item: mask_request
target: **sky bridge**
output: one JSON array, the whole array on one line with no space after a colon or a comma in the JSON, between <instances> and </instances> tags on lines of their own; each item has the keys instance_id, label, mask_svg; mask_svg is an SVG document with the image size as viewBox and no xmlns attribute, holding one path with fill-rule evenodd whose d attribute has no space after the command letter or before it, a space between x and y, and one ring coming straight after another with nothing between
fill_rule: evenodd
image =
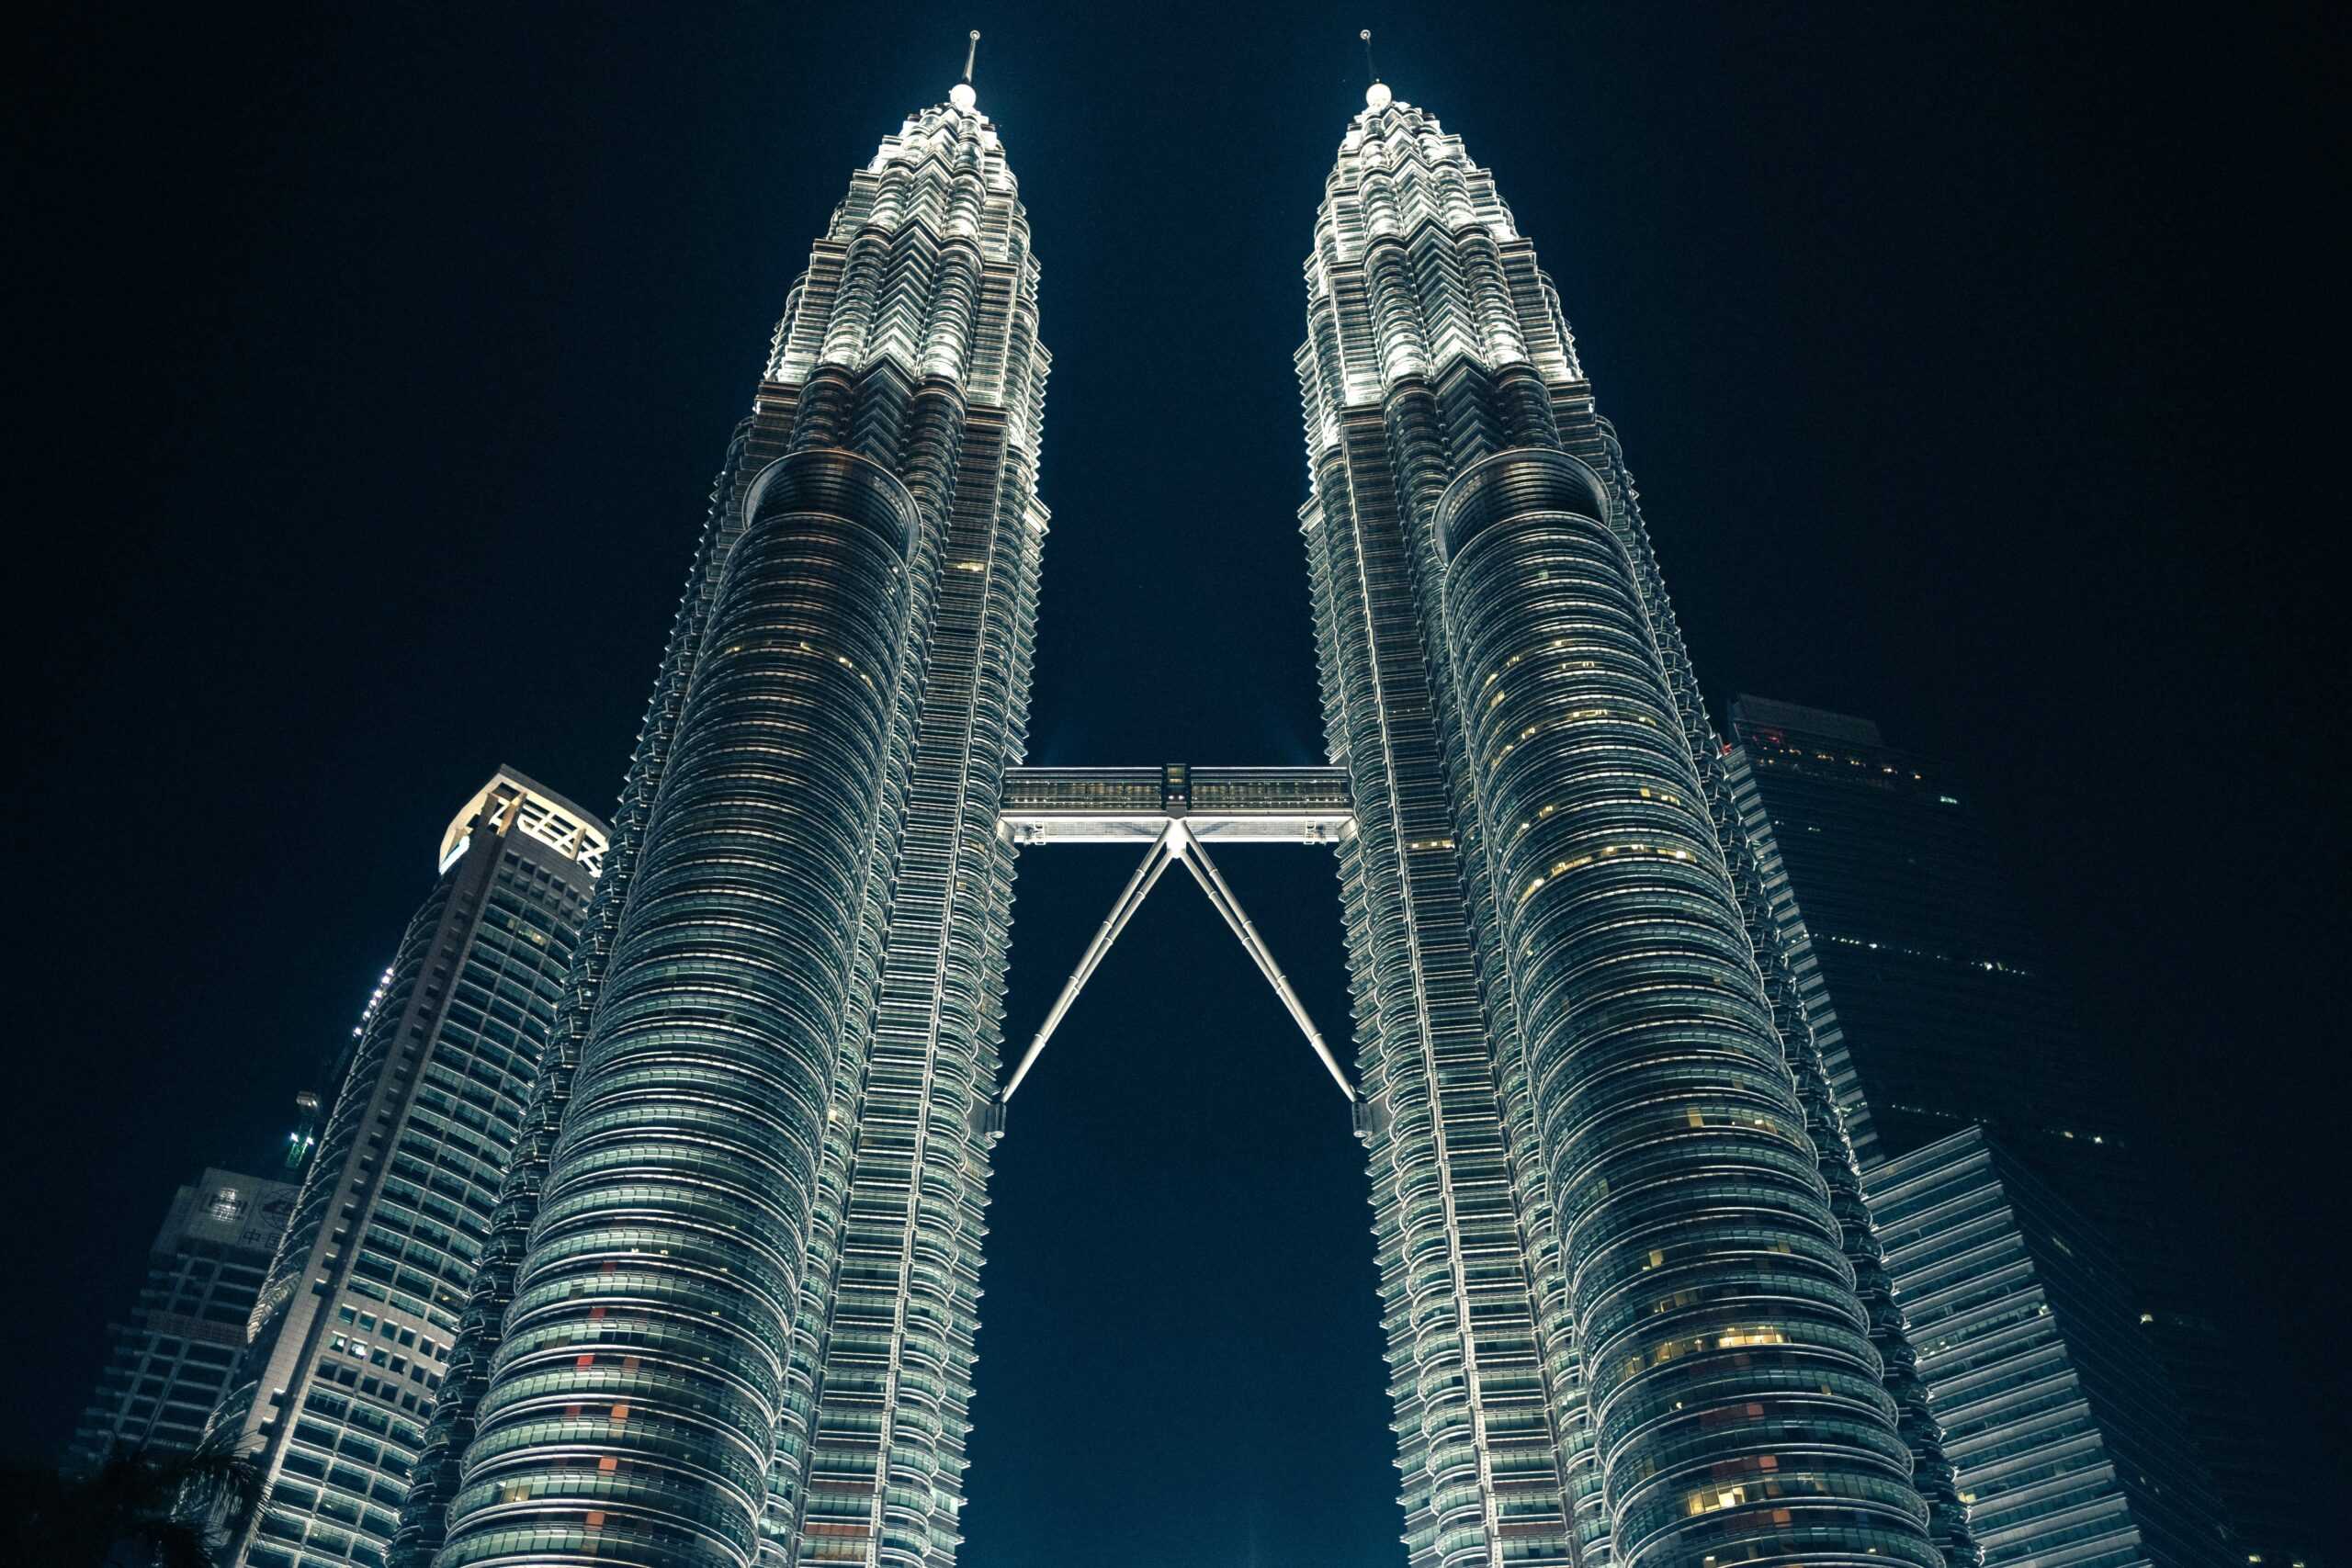
<instances>
[{"instance_id":1,"label":"sky bridge","mask_svg":"<svg viewBox=\"0 0 2352 1568\"><path fill-rule=\"evenodd\" d=\"M1146 846L1143 860L1126 884L1016 1066L991 1114L999 1118L1084 986L1170 864L1182 864L1246 950L1342 1093L1354 1103L1357 1091L1206 851L1208 842L1333 844L1354 829L1351 795L1345 771L1336 766L1211 767L1169 764L1157 767L1019 767L1008 770L998 826L1015 844L1119 843Z\"/></svg>"},{"instance_id":2,"label":"sky bridge","mask_svg":"<svg viewBox=\"0 0 2352 1568\"><path fill-rule=\"evenodd\" d=\"M1251 840L1305 843L1332 843L1352 826L1351 802L1345 771L1336 766L1262 767L1198 767L1172 764L1157 767L1018 767L1008 770L999 825L1017 843L1070 842L1148 843L1159 838L1171 821L1182 819L1194 840Z\"/></svg>"}]
</instances>

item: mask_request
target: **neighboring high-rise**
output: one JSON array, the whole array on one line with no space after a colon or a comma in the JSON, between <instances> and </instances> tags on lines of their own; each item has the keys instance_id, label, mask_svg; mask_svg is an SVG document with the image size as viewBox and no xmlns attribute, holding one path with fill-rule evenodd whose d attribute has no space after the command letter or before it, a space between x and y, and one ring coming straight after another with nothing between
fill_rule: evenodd
<instances>
[{"instance_id":1,"label":"neighboring high-rise","mask_svg":"<svg viewBox=\"0 0 2352 1568\"><path fill-rule=\"evenodd\" d=\"M1838 1037L1824 1040L1862 1165L1916 1148L1977 1121L1995 1124L2016 1153L2050 1172L2078 1210L2119 1229L2146 1225L2144 1186L2131 1153L2139 1130L2083 1037L2003 866L1990 830L1945 766L1889 746L1870 720L1743 694L1729 710L1736 750L1727 758L1757 838L1775 840L1826 987Z\"/></svg>"},{"instance_id":2,"label":"neighboring high-rise","mask_svg":"<svg viewBox=\"0 0 2352 1568\"><path fill-rule=\"evenodd\" d=\"M1004 771L1021 751L1045 512L1035 491L1046 367L1027 222L998 133L967 85L910 118L857 174L791 294L752 410L727 457L616 816L615 841L546 1077L501 1208L397 1553L399 1562L585 1562L666 1565L828 1562L945 1564L959 1540L981 1229L998 1056L1013 850L996 827Z\"/></svg>"},{"instance_id":3,"label":"neighboring high-rise","mask_svg":"<svg viewBox=\"0 0 2352 1568\"><path fill-rule=\"evenodd\" d=\"M2180 1410L2142 1328L2123 1265L2061 1199L1977 1127L1954 1134L1872 1168L1866 1179L1899 1303L1905 1313L1987 1568L2226 1568L2244 1555L2229 1540Z\"/></svg>"},{"instance_id":4,"label":"neighboring high-rise","mask_svg":"<svg viewBox=\"0 0 2352 1568\"><path fill-rule=\"evenodd\" d=\"M607 837L597 819L510 769L502 769L456 815L439 846L437 881L402 935L391 967L366 1007L252 1324L238 1385L222 1404L214 1425L254 1447L271 1490L271 1505L248 1529L234 1562L255 1568L380 1568L538 1069Z\"/></svg>"},{"instance_id":5,"label":"neighboring high-rise","mask_svg":"<svg viewBox=\"0 0 2352 1568\"><path fill-rule=\"evenodd\" d=\"M1970 1551L1870 1230L1848 1141L1730 808L1725 778L1613 430L1598 414L1556 295L1487 175L1433 118L1375 85L1342 142L1306 262L1309 337L1297 355L1312 494L1303 509L1330 750L1351 777L1357 829L1339 849L1409 1559L1421 1564L1932 1563Z\"/></svg>"},{"instance_id":6,"label":"neighboring high-rise","mask_svg":"<svg viewBox=\"0 0 2352 1568\"><path fill-rule=\"evenodd\" d=\"M2154 1142L2097 1044L2084 1035L1987 824L1946 765L1890 746L1871 720L1743 694L1730 708L1736 746L1724 760L1747 840L1763 853L1781 940L1800 955L1801 987L1866 1173L1878 1184L1874 1168L1978 1123L2088 1224L2126 1273L2136 1332L2152 1346L2184 1409L2242 1556L2280 1568L2320 1562L2297 1516L2289 1465L2254 1411L2245 1357L2219 1325L2224 1312L2179 1207L2154 1170Z\"/></svg>"},{"instance_id":7,"label":"neighboring high-rise","mask_svg":"<svg viewBox=\"0 0 2352 1568\"><path fill-rule=\"evenodd\" d=\"M212 1411L231 1384L266 1274L292 1211L296 1190L292 1185L209 1168L195 1185L180 1187L150 1252L136 1306L127 1319L108 1325L107 1359L95 1396L77 1425L63 1463L69 1474L93 1471L116 1450L187 1450L198 1444Z\"/></svg>"}]
</instances>

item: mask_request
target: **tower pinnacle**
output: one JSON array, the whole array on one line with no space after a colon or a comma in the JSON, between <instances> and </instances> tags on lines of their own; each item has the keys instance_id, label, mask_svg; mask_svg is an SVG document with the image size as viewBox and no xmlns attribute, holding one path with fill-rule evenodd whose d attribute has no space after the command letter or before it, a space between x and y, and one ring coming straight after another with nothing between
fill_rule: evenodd
<instances>
[{"instance_id":1,"label":"tower pinnacle","mask_svg":"<svg viewBox=\"0 0 2352 1568\"><path fill-rule=\"evenodd\" d=\"M1378 77L1374 66L1371 47L1372 32L1368 28L1360 30L1360 39L1363 44L1369 85L1365 96L1367 107L1376 110L1388 107L1393 97L1391 91Z\"/></svg>"},{"instance_id":2,"label":"tower pinnacle","mask_svg":"<svg viewBox=\"0 0 2352 1568\"><path fill-rule=\"evenodd\" d=\"M976 108L977 96L972 82L978 45L981 36L979 29L971 29L968 34L967 56L962 78L950 91L949 97L951 104L959 111L971 112Z\"/></svg>"}]
</instances>

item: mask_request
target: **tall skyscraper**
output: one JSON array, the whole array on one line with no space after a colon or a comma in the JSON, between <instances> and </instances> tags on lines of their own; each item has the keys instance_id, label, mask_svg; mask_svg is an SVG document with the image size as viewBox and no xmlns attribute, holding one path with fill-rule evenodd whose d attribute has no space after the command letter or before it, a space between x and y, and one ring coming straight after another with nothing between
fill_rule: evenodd
<instances>
[{"instance_id":1,"label":"tall skyscraper","mask_svg":"<svg viewBox=\"0 0 2352 1568\"><path fill-rule=\"evenodd\" d=\"M1022 749L1044 510L1035 491L1047 356L1036 336L1037 265L1004 147L966 84L911 118L859 171L787 300L763 379L726 460L621 803L588 938L399 1549L401 1563L531 1559L672 1564L832 1561L945 1563L956 1547L1010 901L1012 847L996 830L1003 773Z\"/></svg>"},{"instance_id":2,"label":"tall skyscraper","mask_svg":"<svg viewBox=\"0 0 2352 1568\"><path fill-rule=\"evenodd\" d=\"M1297 356L1313 493L1303 510L1331 752L1351 775L1357 831L1339 847L1411 1562L1418 1563L1940 1561L1913 1468L1939 1506L1932 1528L1954 1555L1968 1550L1894 1316L1838 1112L1774 951L1703 711L1613 430L1598 414L1555 294L1487 174L1433 118L1375 85L1340 146L1306 265L1310 335Z\"/></svg>"},{"instance_id":3,"label":"tall skyscraper","mask_svg":"<svg viewBox=\"0 0 2352 1568\"><path fill-rule=\"evenodd\" d=\"M231 1385L250 1318L293 1207L295 1187L219 1169L206 1169L195 1185L180 1187L149 1253L147 1269L132 1314L108 1325L107 1358L96 1392L76 1427L63 1463L69 1474L93 1471L116 1450L190 1450L200 1441L212 1411Z\"/></svg>"},{"instance_id":4,"label":"tall skyscraper","mask_svg":"<svg viewBox=\"0 0 2352 1568\"><path fill-rule=\"evenodd\" d=\"M2157 1173L2154 1140L2104 1057L2114 1049L2085 1037L1986 822L1948 765L1889 745L1871 720L1743 694L1730 708L1736 746L1724 759L1747 838L1762 853L1782 940L1800 953L1801 986L1866 1172L1876 1186L1875 1168L1978 1123L2090 1227L2129 1286L2135 1332L2150 1345L2181 1403L2240 1551L2278 1568L2320 1562L2288 1479L2295 1473L2255 1411L2245 1355L2221 1324L2226 1313L2177 1202Z\"/></svg>"},{"instance_id":5,"label":"tall skyscraper","mask_svg":"<svg viewBox=\"0 0 2352 1568\"><path fill-rule=\"evenodd\" d=\"M1308 263L1306 537L1335 770L1050 770L1009 807L1007 775L1020 753L1044 513L1035 491L1046 356L1035 337L1037 273L1004 151L967 83L884 141L818 242L720 477L617 814L613 845L394 1549L401 1568L514 1562L946 1566L959 1545L982 1205L1003 1103L996 1085L1013 844L1097 833L1153 842L1088 964L1169 863L1185 862L1319 1048L1323 1043L1199 847L1212 830L1337 844L1355 998L1358 1078L1331 1062L1368 1148L1412 1564L1970 1563L1972 1551L1892 1301L1839 1110L1772 928L1612 433L1597 416L1555 296L1487 176L1433 119L1376 86L1343 141Z\"/></svg>"},{"instance_id":6,"label":"tall skyscraper","mask_svg":"<svg viewBox=\"0 0 2352 1568\"><path fill-rule=\"evenodd\" d=\"M258 1568L382 1563L537 1074L607 835L596 819L510 769L502 769L458 811L439 846L437 881L404 931L390 970L367 1005L252 1324L239 1382L213 1421L255 1450L271 1489L271 1506L249 1527L234 1562Z\"/></svg>"}]
</instances>

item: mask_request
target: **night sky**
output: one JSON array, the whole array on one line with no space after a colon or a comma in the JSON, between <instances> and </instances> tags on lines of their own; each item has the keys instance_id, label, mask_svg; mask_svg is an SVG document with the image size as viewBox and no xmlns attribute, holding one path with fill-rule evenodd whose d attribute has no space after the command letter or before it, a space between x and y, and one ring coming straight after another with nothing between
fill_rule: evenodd
<instances>
[{"instance_id":1,"label":"night sky","mask_svg":"<svg viewBox=\"0 0 2352 1568\"><path fill-rule=\"evenodd\" d=\"M1041 490L1051 509L1030 750L1041 763L1306 762L1321 757L1298 505L1306 484L1293 372L1315 205L1363 81L1355 29L1373 26L1383 76L1468 140L1556 279L1603 410L1619 426L1710 699L1748 691L1877 716L1894 742L1951 761L1992 818L2132 1105L2245 1310L2243 1357L2318 1477L2349 1471L2341 1367L2343 790L2326 753L2343 712L2340 259L2322 235L2343 191L2322 61L2340 23L2325 12L2212 10L2193 34L2066 7L1351 5L1284 9L962 6L181 7L51 17L10 106L8 486L20 765L12 769L10 1395L0 1454L55 1455L174 1187L207 1164L261 1168L389 957L451 814L502 761L596 809L616 791L715 469L808 244L877 140L955 80L967 26L986 30L978 79L1032 214L1052 373ZM1341 1100L1195 888L1165 880L1014 1101L990 1209L967 1567L1387 1564L1398 1532L1362 1166ZM1347 1032L1335 886L1324 851L1259 847L1220 860L1327 1032ZM1069 847L1023 857L1011 1010L1023 1043L1132 863L1125 851Z\"/></svg>"}]
</instances>

